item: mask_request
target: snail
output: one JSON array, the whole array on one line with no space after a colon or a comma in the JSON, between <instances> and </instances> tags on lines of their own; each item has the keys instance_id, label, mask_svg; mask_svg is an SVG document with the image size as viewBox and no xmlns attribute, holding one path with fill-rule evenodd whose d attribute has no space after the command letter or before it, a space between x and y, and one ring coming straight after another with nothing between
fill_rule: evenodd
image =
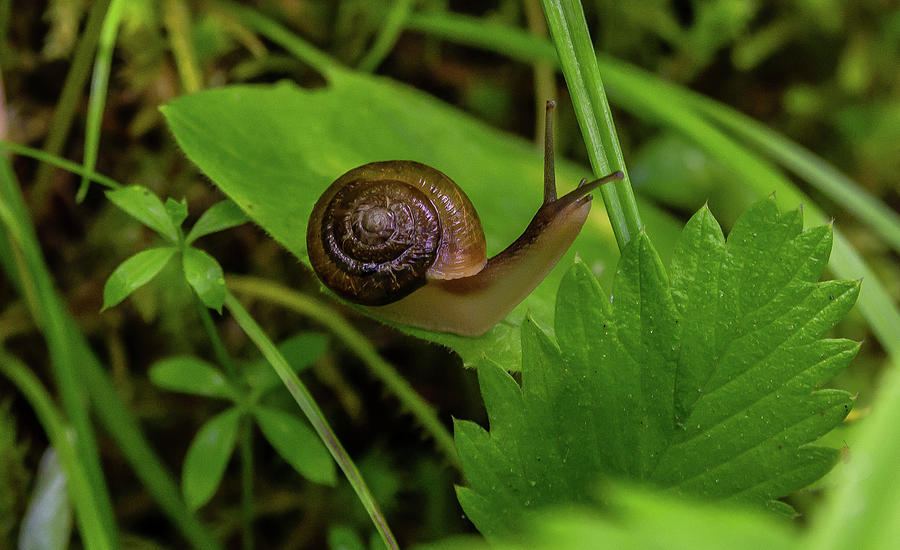
<instances>
[{"instance_id":1,"label":"snail","mask_svg":"<svg viewBox=\"0 0 900 550\"><path fill-rule=\"evenodd\" d=\"M488 260L486 256L486 242L478 215L465 193L441 171L414 161L373 162L348 171L327 188L314 206L307 228L307 248L312 267L323 284L341 297L365 307L375 316L401 324L467 336L480 336L501 320L541 282L576 238L589 213L592 197L589 193L600 185L624 178L621 170L587 184L583 178L577 188L559 198L556 191L552 131L553 101L547 101L543 203L523 233L503 251Z\"/></svg>"}]
</instances>

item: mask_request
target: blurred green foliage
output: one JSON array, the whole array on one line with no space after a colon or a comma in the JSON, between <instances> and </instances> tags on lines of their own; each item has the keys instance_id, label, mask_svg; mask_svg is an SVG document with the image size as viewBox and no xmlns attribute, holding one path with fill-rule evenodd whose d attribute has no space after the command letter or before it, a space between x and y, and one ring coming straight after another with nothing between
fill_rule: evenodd
<instances>
[{"instance_id":1,"label":"blurred green foliage","mask_svg":"<svg viewBox=\"0 0 900 550\"><path fill-rule=\"evenodd\" d=\"M888 0L632 0L585 0L585 7L597 50L632 63L733 106L818 153L896 211L900 205L897 177L900 165L900 6ZM139 227L95 192L80 206L73 202L78 177L15 157L13 165L25 191L49 269L80 327L110 371L118 392L146 429L169 469L178 469L197 427L219 411L211 400L174 395L151 385L147 369L157 360L180 352L208 357L211 349L178 269L171 265L119 307L100 315L104 280L125 257L161 243L151 231ZM221 197L175 147L158 107L187 92L192 74L206 89L236 82L267 83L288 79L308 88L324 85L321 75L245 25L223 2L208 0L130 0L125 3L102 124L98 170L126 184L144 186L160 196L184 197L189 205L188 226ZM396 531L405 542L422 542L473 530L461 515L451 488L461 477L437 459L431 443L419 439L416 425L343 347L334 346L307 375L329 416L355 456ZM57 130L66 80L97 0L0 1L0 65L5 139L42 148ZM536 108L544 102L533 66L415 32L403 32L375 73L425 91L505 131L528 138L534 133ZM679 217L707 202L726 226L756 197L726 177L727 169L680 135L616 111L616 123L637 192ZM323 548L338 525L353 531L359 541L369 540L371 525L347 485L334 492L301 480L273 449L256 442L256 533L260 546ZM368 54L393 3L388 0L258 0L244 3L268 15L347 66L354 67ZM408 338L339 309L371 337L380 351L440 411L441 417L484 418L473 377L450 353ZM0 545L9 544L24 510L26 488L40 457L31 449L46 447L40 428L29 415L11 416L0 406ZM314 292L318 285L279 245L256 228L246 226L204 239L204 248L230 273L250 273ZM99 442L119 509L116 518L131 547L173 547L184 543L174 528L157 529L163 520L110 437ZM21 315L22 303L7 278L0 279L0 332L8 349L28 359L47 381L50 371L39 326ZM866 415L885 358L861 316L852 315L836 328L839 334L867 342L853 366L834 384L860 393L860 415ZM821 193L803 188L829 212L882 278L895 300L900 296L899 261L886 245ZM416 12L449 10L517 28L529 28L524 0L422 0L412 3ZM240 476L231 467L203 517L229 545L240 539ZM583 142L558 80L550 79L560 96L558 145L563 155L586 164ZM72 130L61 137L63 157L81 161L88 85L73 84ZM311 321L268 304L258 304L253 313L277 341L310 327ZM226 317L216 321L229 353L250 360L245 338ZM791 500L798 509L815 515L820 486ZM841 433L853 453L858 424L850 422ZM186 62L174 39L182 39L194 58ZM0 402L18 394L0 382Z\"/></svg>"}]
</instances>

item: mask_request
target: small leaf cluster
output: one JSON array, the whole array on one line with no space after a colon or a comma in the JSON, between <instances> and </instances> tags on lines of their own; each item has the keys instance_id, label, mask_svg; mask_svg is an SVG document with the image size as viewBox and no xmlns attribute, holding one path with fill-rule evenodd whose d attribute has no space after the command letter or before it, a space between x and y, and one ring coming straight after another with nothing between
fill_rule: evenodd
<instances>
[{"instance_id":1,"label":"small leaf cluster","mask_svg":"<svg viewBox=\"0 0 900 550\"><path fill-rule=\"evenodd\" d=\"M853 405L850 394L821 386L845 367L858 350L857 342L822 337L854 305L860 288L857 281L817 281L825 268L833 239L830 225L803 230L800 210L780 214L771 199L757 204L738 219L726 243L719 225L705 206L688 222L680 237L670 269L671 282L646 234L637 235L624 250L616 271L611 295L606 295L589 269L578 261L564 277L556 300L555 339L530 321L523 324L522 387L499 366L485 361L478 373L491 431L467 421L456 422L455 436L469 487L458 488L459 503L481 532L491 537L515 532L529 512L543 506L590 502L598 479L618 479L647 484L672 494L748 504L790 513L790 507L776 500L817 480L834 465L839 451L810 444L841 422Z\"/></svg>"},{"instance_id":2,"label":"small leaf cluster","mask_svg":"<svg viewBox=\"0 0 900 550\"><path fill-rule=\"evenodd\" d=\"M223 271L217 260L204 251L192 246L196 239L206 235L240 225L247 221L246 215L230 200L220 202L205 211L185 237L181 228L188 214L186 200L178 201L168 198L165 204L145 187L134 185L108 191L105 196L115 205L157 233L167 245L141 251L122 262L109 277L104 287L103 310L115 306L136 290L154 278L177 253L181 255L183 273L187 282L206 306L220 312L224 301L226 292Z\"/></svg>"},{"instance_id":3,"label":"small leaf cluster","mask_svg":"<svg viewBox=\"0 0 900 550\"><path fill-rule=\"evenodd\" d=\"M278 376L262 361L254 362L241 369L242 379L228 378L218 367L192 356L176 356L159 361L149 370L150 380L160 388L206 397L226 400L232 403L229 407L204 423L193 438L186 455L182 471L182 489L188 506L193 509L203 506L213 495L220 484L227 465L235 447L241 423L251 421L259 427L264 437L280 455L302 476L312 481L332 485L336 484L336 472L334 462L327 450L307 422L296 415L264 403L265 397L280 386ZM301 370L314 363L326 350L327 338L318 334L308 333L286 340L278 348L295 370Z\"/></svg>"}]
</instances>

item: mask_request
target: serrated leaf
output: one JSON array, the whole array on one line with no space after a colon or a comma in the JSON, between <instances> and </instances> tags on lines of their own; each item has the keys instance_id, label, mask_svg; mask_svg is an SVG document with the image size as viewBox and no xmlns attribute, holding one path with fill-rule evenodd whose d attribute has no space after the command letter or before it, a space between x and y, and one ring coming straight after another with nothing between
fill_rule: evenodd
<instances>
[{"instance_id":1,"label":"serrated leaf","mask_svg":"<svg viewBox=\"0 0 900 550\"><path fill-rule=\"evenodd\" d=\"M456 439L469 487L458 492L464 510L480 531L492 537L515 531L529 513L543 506L587 501L600 478L626 479L653 485L676 494L752 504L761 508L822 476L835 463L836 450L809 445L844 419L852 404L848 392L819 388L849 363L859 347L854 342L821 338L853 306L860 286L855 281L818 282L832 245L829 226L802 231L800 211L779 214L772 201L762 201L739 218L726 243L712 215L704 207L686 224L671 269L671 286L647 235L638 235L624 250L615 275L612 297L607 297L588 268L578 261L565 276L558 292L555 331L559 346L533 322L522 324L523 367L521 388L494 363L479 367L479 379L490 422L490 433L473 423L456 423Z\"/></svg>"},{"instance_id":2,"label":"serrated leaf","mask_svg":"<svg viewBox=\"0 0 900 550\"><path fill-rule=\"evenodd\" d=\"M245 213L231 200L224 200L212 206L203 213L191 229L186 238L187 244L190 244L197 239L203 236L220 231L246 223L249 219Z\"/></svg>"},{"instance_id":3,"label":"serrated leaf","mask_svg":"<svg viewBox=\"0 0 900 550\"><path fill-rule=\"evenodd\" d=\"M333 486L336 482L336 471L333 459L318 437L308 425L295 415L273 408L259 406L253 409L257 422L265 437L285 460L300 474L310 480Z\"/></svg>"},{"instance_id":4,"label":"serrated leaf","mask_svg":"<svg viewBox=\"0 0 900 550\"><path fill-rule=\"evenodd\" d=\"M144 250L127 259L115 269L106 282L104 289L104 295L103 310L115 306L136 290L154 278L165 266L177 250L174 246Z\"/></svg>"},{"instance_id":5,"label":"serrated leaf","mask_svg":"<svg viewBox=\"0 0 900 550\"><path fill-rule=\"evenodd\" d=\"M204 251L188 246L183 253L183 267L186 279L206 306L220 313L224 302L226 291L223 271L218 261Z\"/></svg>"},{"instance_id":6,"label":"serrated leaf","mask_svg":"<svg viewBox=\"0 0 900 550\"><path fill-rule=\"evenodd\" d=\"M166 239L173 243L177 241L178 237L177 229L162 201L147 188L137 185L133 185L105 192L107 198L121 209L145 225L154 230Z\"/></svg>"},{"instance_id":7,"label":"serrated leaf","mask_svg":"<svg viewBox=\"0 0 900 550\"><path fill-rule=\"evenodd\" d=\"M178 356L160 360L149 368L149 379L157 386L165 389L209 397L214 397L237 400L237 392L226 379L219 369L211 364L192 356Z\"/></svg>"},{"instance_id":8,"label":"serrated leaf","mask_svg":"<svg viewBox=\"0 0 900 550\"><path fill-rule=\"evenodd\" d=\"M270 87L234 86L181 97L161 109L180 147L249 217L307 265L306 225L315 200L333 180L351 168L376 160L413 159L444 171L465 190L478 211L485 230L489 253L497 253L519 236L541 203L542 157L533 144L499 132L425 94L382 78L338 70L328 73L329 86L308 90L284 84ZM409 334L453 348L470 365L484 354L516 371L520 364L519 326L527 310L548 322L552 315L554 293L565 270L556 268L508 317L479 339L398 326ZM615 241L599 200L595 202L595 211L562 263L570 262L576 251L591 265L612 265L616 254ZM562 190L568 190L590 171L558 158L556 175ZM645 223L663 237L674 234L674 224L650 205L640 204Z\"/></svg>"},{"instance_id":9,"label":"serrated leaf","mask_svg":"<svg viewBox=\"0 0 900 550\"><path fill-rule=\"evenodd\" d=\"M240 411L234 407L214 417L204 424L196 434L187 452L182 471L182 491L189 509L195 510L205 504L212 497L220 483L229 459L234 449L240 418Z\"/></svg>"},{"instance_id":10,"label":"serrated leaf","mask_svg":"<svg viewBox=\"0 0 900 550\"><path fill-rule=\"evenodd\" d=\"M182 198L182 201L177 201L169 196L165 203L165 207L167 214L175 227L180 227L188 215L188 208L186 199Z\"/></svg>"}]
</instances>

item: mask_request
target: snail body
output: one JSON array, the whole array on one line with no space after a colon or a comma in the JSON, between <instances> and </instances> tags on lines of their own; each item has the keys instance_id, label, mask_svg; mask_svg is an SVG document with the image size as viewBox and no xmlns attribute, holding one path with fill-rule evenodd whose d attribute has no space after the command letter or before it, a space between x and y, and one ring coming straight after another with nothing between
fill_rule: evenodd
<instances>
[{"instance_id":1,"label":"snail body","mask_svg":"<svg viewBox=\"0 0 900 550\"><path fill-rule=\"evenodd\" d=\"M557 199L553 163L551 111L553 102L548 102L545 160L544 202L520 237L498 255L486 258L486 243L479 216L465 193L443 172L414 161L378 161L355 168L338 178L319 198L310 217L307 232L307 247L312 266L320 280L339 296L367 307L374 315L397 323L468 336L479 336L501 320L541 282L576 238L590 210L590 191L606 182L623 178L621 171L586 185L584 179L574 191Z\"/></svg>"}]
</instances>

